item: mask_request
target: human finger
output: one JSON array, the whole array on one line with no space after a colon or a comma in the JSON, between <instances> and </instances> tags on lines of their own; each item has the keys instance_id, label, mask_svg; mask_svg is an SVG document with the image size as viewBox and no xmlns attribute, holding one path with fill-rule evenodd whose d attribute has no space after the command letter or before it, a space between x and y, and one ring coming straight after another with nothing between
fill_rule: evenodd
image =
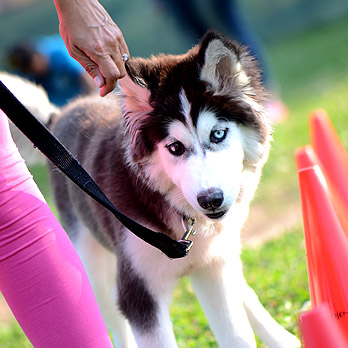
<instances>
[{"instance_id":1,"label":"human finger","mask_svg":"<svg viewBox=\"0 0 348 348\"><path fill-rule=\"evenodd\" d=\"M104 77L99 68L98 63L93 60L86 54L78 48L77 47L69 54L74 58L82 65L85 70L94 80L98 88L102 88L105 84L106 82Z\"/></svg>"},{"instance_id":2,"label":"human finger","mask_svg":"<svg viewBox=\"0 0 348 348\"><path fill-rule=\"evenodd\" d=\"M121 73L118 67L118 66L112 58L111 56L103 56L105 57L99 59L99 66L100 72L105 80L105 84L101 87L100 94L101 96L105 96L113 90L116 86L117 80L121 77Z\"/></svg>"}]
</instances>

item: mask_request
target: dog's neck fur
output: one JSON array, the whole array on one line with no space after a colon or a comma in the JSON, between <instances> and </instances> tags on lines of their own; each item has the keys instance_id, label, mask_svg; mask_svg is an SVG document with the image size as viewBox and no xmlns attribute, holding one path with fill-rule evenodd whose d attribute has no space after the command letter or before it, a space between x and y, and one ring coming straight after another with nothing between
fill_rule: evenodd
<instances>
[{"instance_id":1,"label":"dog's neck fur","mask_svg":"<svg viewBox=\"0 0 348 348\"><path fill-rule=\"evenodd\" d=\"M183 214L180 212L167 201L165 196L151 187L141 162L132 161L130 153L130 149L129 138L123 135L122 140L122 144L123 154L126 165L124 169L127 171L129 180L132 188L133 188L136 195L139 208L136 213L143 221L137 221L148 225L148 227L157 228L159 232L161 232L173 237L174 234L172 221L176 221L179 223ZM124 124L120 127L124 129L121 133L125 134ZM157 202L161 202L160 206ZM170 214L170 219L167 218Z\"/></svg>"}]
</instances>

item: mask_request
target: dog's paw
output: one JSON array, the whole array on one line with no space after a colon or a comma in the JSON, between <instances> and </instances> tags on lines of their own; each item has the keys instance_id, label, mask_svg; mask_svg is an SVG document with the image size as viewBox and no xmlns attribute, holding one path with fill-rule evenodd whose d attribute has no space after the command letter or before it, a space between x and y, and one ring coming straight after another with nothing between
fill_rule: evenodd
<instances>
[{"instance_id":1,"label":"dog's paw","mask_svg":"<svg viewBox=\"0 0 348 348\"><path fill-rule=\"evenodd\" d=\"M301 347L301 343L299 339L294 335L287 332L287 335L284 335L280 341L274 345L270 346L270 348L299 348Z\"/></svg>"}]
</instances>

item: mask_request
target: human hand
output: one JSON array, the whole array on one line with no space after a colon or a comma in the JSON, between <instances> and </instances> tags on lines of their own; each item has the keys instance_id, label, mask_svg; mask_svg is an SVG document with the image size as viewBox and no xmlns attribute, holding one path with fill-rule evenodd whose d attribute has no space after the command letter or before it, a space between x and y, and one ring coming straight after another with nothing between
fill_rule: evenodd
<instances>
[{"instance_id":1,"label":"human hand","mask_svg":"<svg viewBox=\"0 0 348 348\"><path fill-rule=\"evenodd\" d=\"M105 96L115 88L117 80L125 76L126 72L123 56L125 53L129 58L129 51L121 31L111 18L102 5L96 0L54 0L60 22L59 29L70 55L78 61L95 81L100 90L100 95Z\"/></svg>"}]
</instances>

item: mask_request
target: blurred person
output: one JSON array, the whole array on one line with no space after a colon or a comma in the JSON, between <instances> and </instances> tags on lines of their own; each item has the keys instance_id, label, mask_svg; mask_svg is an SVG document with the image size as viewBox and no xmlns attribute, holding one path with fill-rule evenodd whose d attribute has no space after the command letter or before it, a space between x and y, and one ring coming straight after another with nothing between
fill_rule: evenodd
<instances>
[{"instance_id":1,"label":"blurred person","mask_svg":"<svg viewBox=\"0 0 348 348\"><path fill-rule=\"evenodd\" d=\"M17 74L30 80L44 87L48 94L50 101L58 106L62 106L71 99L79 95L88 94L92 92L96 89L93 81L80 65L74 59L69 56L64 43L59 35L44 37L39 38L33 42L21 42L14 45L10 50L7 57L9 68Z\"/></svg>"},{"instance_id":2,"label":"blurred person","mask_svg":"<svg viewBox=\"0 0 348 348\"><path fill-rule=\"evenodd\" d=\"M287 117L287 109L285 105L277 95L278 87L273 76L267 57L256 34L249 25L238 0L188 0L184 1L168 0L155 0L164 5L167 11L174 15L179 24L190 33L195 43L209 28L214 28L226 33L229 36L240 42L248 47L252 54L258 61L263 71L263 81L270 91L274 94L267 103L267 107L269 116L274 122L279 122L283 120Z\"/></svg>"}]
</instances>

